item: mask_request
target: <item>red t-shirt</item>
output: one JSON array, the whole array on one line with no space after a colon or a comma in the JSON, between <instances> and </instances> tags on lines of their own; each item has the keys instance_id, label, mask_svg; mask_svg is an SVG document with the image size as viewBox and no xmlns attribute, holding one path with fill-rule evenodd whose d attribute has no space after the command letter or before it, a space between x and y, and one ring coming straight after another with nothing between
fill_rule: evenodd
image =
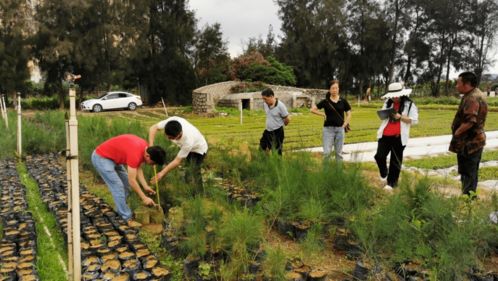
<instances>
[{"instance_id":1,"label":"red t-shirt","mask_svg":"<svg viewBox=\"0 0 498 281\"><path fill-rule=\"evenodd\" d=\"M144 157L144 153L147 147L148 147L148 143L143 139L137 136L129 134L124 134L112 138L99 145L96 149L96 153L100 156L114 161L117 164L125 164L129 167L137 169L145 161Z\"/></svg>"},{"instance_id":2,"label":"red t-shirt","mask_svg":"<svg viewBox=\"0 0 498 281\"><path fill-rule=\"evenodd\" d=\"M386 136L399 136L401 133L400 124L400 120L395 120L397 121L389 121L387 125L384 129L383 135ZM397 103L393 103L393 108L394 108L397 113L400 107L400 103L399 102Z\"/></svg>"}]
</instances>

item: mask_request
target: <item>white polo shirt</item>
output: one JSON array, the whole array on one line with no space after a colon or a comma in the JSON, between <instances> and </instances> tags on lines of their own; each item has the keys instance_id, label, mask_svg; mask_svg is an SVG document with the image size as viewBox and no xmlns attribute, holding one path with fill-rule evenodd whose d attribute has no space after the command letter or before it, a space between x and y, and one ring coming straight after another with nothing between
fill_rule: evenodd
<instances>
[{"instance_id":1,"label":"white polo shirt","mask_svg":"<svg viewBox=\"0 0 498 281\"><path fill-rule=\"evenodd\" d=\"M173 116L156 124L156 127L160 129L164 129L167 123L174 120L179 122L182 127L182 135L180 139L176 140L170 140L175 144L180 147L180 151L178 152L177 157L182 158L186 158L190 152L194 152L199 154L203 154L207 153L208 147L207 143L204 137L197 128L185 119L177 116Z\"/></svg>"}]
</instances>

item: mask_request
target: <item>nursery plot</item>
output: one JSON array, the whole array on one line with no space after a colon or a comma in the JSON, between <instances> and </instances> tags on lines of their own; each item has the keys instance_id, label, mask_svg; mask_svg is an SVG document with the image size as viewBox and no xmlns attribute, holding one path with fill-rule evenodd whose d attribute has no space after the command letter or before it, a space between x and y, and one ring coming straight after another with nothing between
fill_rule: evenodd
<instances>
[{"instance_id":1,"label":"nursery plot","mask_svg":"<svg viewBox=\"0 0 498 281\"><path fill-rule=\"evenodd\" d=\"M0 280L39 280L38 274L36 270L36 256L37 244L35 224L31 213L27 212L26 192L24 187L21 183L16 170L15 162L10 160L0 162L0 223L3 228L2 238L0 241Z\"/></svg>"},{"instance_id":2,"label":"nursery plot","mask_svg":"<svg viewBox=\"0 0 498 281\"><path fill-rule=\"evenodd\" d=\"M82 280L170 280L170 271L162 266L156 256L151 253L147 246L138 237L138 231L127 226L125 222L114 212L111 206L89 192L82 186L80 190L81 220ZM63 232L67 235L67 184L65 172L58 162L58 156L53 154L27 157L27 165L30 173L38 182L43 201L56 216L57 221Z\"/></svg>"}]
</instances>

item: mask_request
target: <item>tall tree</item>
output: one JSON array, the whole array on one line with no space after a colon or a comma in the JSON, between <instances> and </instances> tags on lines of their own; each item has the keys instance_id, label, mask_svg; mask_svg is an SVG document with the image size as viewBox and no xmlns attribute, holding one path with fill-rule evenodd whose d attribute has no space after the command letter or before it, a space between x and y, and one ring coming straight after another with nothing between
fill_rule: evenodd
<instances>
[{"instance_id":1,"label":"tall tree","mask_svg":"<svg viewBox=\"0 0 498 281\"><path fill-rule=\"evenodd\" d=\"M346 43L346 36L344 30L345 17L343 11L345 1L339 0L277 0L276 2L279 6L279 16L282 21L282 28L283 36L281 44L278 51L278 58L285 63L293 66L297 76L297 84L301 86L318 87L323 87L327 85L328 80L337 76L339 67L345 55L338 53L338 49L347 50L347 48L341 48Z\"/></svg>"},{"instance_id":2,"label":"tall tree","mask_svg":"<svg viewBox=\"0 0 498 281\"><path fill-rule=\"evenodd\" d=\"M191 99L191 92L195 85L195 74L190 59L194 41L196 21L193 12L187 9L187 0L149 0L140 2L141 5L147 4L148 25L146 31L138 36L137 41L141 48L140 52L135 53L134 62L134 72L149 103L155 103L163 97L170 103L188 103Z\"/></svg>"},{"instance_id":3,"label":"tall tree","mask_svg":"<svg viewBox=\"0 0 498 281\"><path fill-rule=\"evenodd\" d=\"M30 14L30 8L25 2L16 0L0 0L0 92L8 94L12 94L18 91L23 91L29 78L29 73L27 65L30 57L30 49L27 41L30 34L30 28L32 23L29 18Z\"/></svg>"},{"instance_id":4,"label":"tall tree","mask_svg":"<svg viewBox=\"0 0 498 281\"><path fill-rule=\"evenodd\" d=\"M64 91L62 82L66 71L73 72L76 64L74 55L75 43L81 34L75 28L78 22L84 20L84 9L88 7L88 1L82 0L67 1L59 0L53 0L49 1L43 1L38 7L36 17L39 24L39 29L35 38L35 54L39 62L41 69L46 72L45 92L50 93L54 93L58 94L60 107L64 107L64 100L66 95Z\"/></svg>"},{"instance_id":5,"label":"tall tree","mask_svg":"<svg viewBox=\"0 0 498 281\"><path fill-rule=\"evenodd\" d=\"M225 81L229 78L229 73L230 57L227 49L226 42L223 41L220 23L216 23L214 24L205 26L202 31L200 31L196 37L196 40L193 58L194 67L197 79L199 85L204 85L218 82Z\"/></svg>"}]
</instances>

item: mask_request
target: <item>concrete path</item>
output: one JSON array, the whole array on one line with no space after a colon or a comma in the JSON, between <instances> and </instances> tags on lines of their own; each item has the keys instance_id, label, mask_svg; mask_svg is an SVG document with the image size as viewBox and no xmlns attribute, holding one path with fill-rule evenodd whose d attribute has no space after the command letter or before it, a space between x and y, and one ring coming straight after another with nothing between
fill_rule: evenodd
<instances>
[{"instance_id":1,"label":"concrete path","mask_svg":"<svg viewBox=\"0 0 498 281\"><path fill-rule=\"evenodd\" d=\"M439 154L447 153L449 145L451 139L451 135L443 135L441 136L426 137L414 138L410 138L407 146L404 151L404 159L412 158L410 159L432 156ZM374 162L374 157L377 147L377 142L367 142L363 143L346 144L343 149L344 155L344 161L353 162ZM489 131L491 132L486 132L487 140L485 149L498 149L498 131ZM306 149L306 151L315 152L323 152L323 148L321 147L312 148Z\"/></svg>"}]
</instances>

